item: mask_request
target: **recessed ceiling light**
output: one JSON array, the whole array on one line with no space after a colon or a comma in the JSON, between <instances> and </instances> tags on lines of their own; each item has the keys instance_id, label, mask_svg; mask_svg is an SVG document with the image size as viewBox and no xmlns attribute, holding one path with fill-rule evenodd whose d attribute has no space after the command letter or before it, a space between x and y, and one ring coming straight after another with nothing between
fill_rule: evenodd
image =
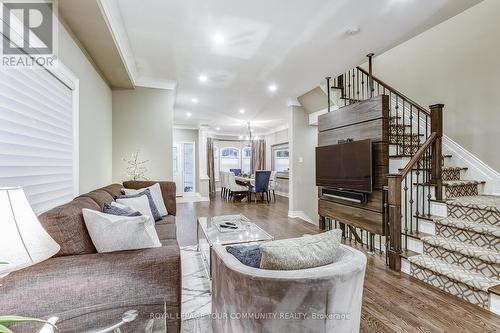
<instances>
[{"instance_id":1,"label":"recessed ceiling light","mask_svg":"<svg viewBox=\"0 0 500 333\"><path fill-rule=\"evenodd\" d=\"M246 140L249 140L249 136L246 136Z\"/></svg>"},{"instance_id":2,"label":"recessed ceiling light","mask_svg":"<svg viewBox=\"0 0 500 333\"><path fill-rule=\"evenodd\" d=\"M197 98L193 98L191 99L192 103L196 103L194 104L198 103L198 99Z\"/></svg>"},{"instance_id":3,"label":"recessed ceiling light","mask_svg":"<svg viewBox=\"0 0 500 333\"><path fill-rule=\"evenodd\" d=\"M252 132L254 132L254 129L249 130Z\"/></svg>"},{"instance_id":4,"label":"recessed ceiling light","mask_svg":"<svg viewBox=\"0 0 500 333\"><path fill-rule=\"evenodd\" d=\"M239 136L239 140L242 140L243 138L243 136Z\"/></svg>"},{"instance_id":5,"label":"recessed ceiling light","mask_svg":"<svg viewBox=\"0 0 500 333\"><path fill-rule=\"evenodd\" d=\"M225 40L224 36L222 34L218 33L214 35L213 39L215 43L215 44L220 45L224 44Z\"/></svg>"},{"instance_id":6,"label":"recessed ceiling light","mask_svg":"<svg viewBox=\"0 0 500 333\"><path fill-rule=\"evenodd\" d=\"M186 115L187 117L191 117L192 114L189 112L187 112Z\"/></svg>"},{"instance_id":7,"label":"recessed ceiling light","mask_svg":"<svg viewBox=\"0 0 500 333\"><path fill-rule=\"evenodd\" d=\"M245 109L241 109L238 111L242 114L246 113L245 112Z\"/></svg>"},{"instance_id":8,"label":"recessed ceiling light","mask_svg":"<svg viewBox=\"0 0 500 333\"><path fill-rule=\"evenodd\" d=\"M358 34L360 32L360 28L358 27L350 27L352 28L348 28L345 33L346 35L351 36Z\"/></svg>"},{"instance_id":9,"label":"recessed ceiling light","mask_svg":"<svg viewBox=\"0 0 500 333\"><path fill-rule=\"evenodd\" d=\"M217 131L221 131L219 130L222 128L218 127L216 129Z\"/></svg>"},{"instance_id":10,"label":"recessed ceiling light","mask_svg":"<svg viewBox=\"0 0 500 333\"><path fill-rule=\"evenodd\" d=\"M275 84L271 84L268 86L268 90L271 92L275 92L277 90L277 86Z\"/></svg>"},{"instance_id":11,"label":"recessed ceiling light","mask_svg":"<svg viewBox=\"0 0 500 333\"><path fill-rule=\"evenodd\" d=\"M203 83L208 81L208 77L205 75L200 75L199 77L199 81L202 82L203 82Z\"/></svg>"}]
</instances>

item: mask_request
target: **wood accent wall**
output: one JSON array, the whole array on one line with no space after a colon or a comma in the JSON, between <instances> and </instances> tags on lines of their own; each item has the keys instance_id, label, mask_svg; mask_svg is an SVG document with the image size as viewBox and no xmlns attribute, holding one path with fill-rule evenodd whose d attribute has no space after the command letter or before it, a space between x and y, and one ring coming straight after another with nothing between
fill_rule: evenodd
<instances>
[{"instance_id":1,"label":"wood accent wall","mask_svg":"<svg viewBox=\"0 0 500 333\"><path fill-rule=\"evenodd\" d=\"M371 99L353 104L320 116L318 120L319 131L318 138L318 146L337 144L339 140L352 139L356 141L367 139L372 139L373 169L373 192L368 195L368 202L364 204L359 204L338 199L324 197L320 197L318 203L318 209L320 217L327 217L352 226L357 227L376 234L384 235L383 192L383 187L387 185L387 177L389 170L389 96L381 95Z\"/></svg>"}]
</instances>

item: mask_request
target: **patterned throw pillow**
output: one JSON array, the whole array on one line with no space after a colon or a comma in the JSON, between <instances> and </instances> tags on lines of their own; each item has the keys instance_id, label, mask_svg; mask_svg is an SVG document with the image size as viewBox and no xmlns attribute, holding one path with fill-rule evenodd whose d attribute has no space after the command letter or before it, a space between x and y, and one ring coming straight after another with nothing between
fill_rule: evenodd
<instances>
[{"instance_id":1,"label":"patterned throw pillow","mask_svg":"<svg viewBox=\"0 0 500 333\"><path fill-rule=\"evenodd\" d=\"M158 221L162 219L162 215L159 212L155 204L149 189L147 189L139 193L131 195L120 195L115 198L118 199L122 199L135 198L139 197L143 195L146 195L148 199L150 208L154 219L154 221Z\"/></svg>"},{"instance_id":2,"label":"patterned throw pillow","mask_svg":"<svg viewBox=\"0 0 500 333\"><path fill-rule=\"evenodd\" d=\"M121 208L119 207L113 206L115 205L105 203L103 209L103 213L115 215L120 216L141 216L142 214L138 211L136 211L128 207Z\"/></svg>"},{"instance_id":3,"label":"patterned throw pillow","mask_svg":"<svg viewBox=\"0 0 500 333\"><path fill-rule=\"evenodd\" d=\"M243 245L237 246L227 246L226 251L231 254L237 259L245 265L255 268L259 268L261 260L261 253L259 245L251 245L247 246Z\"/></svg>"},{"instance_id":4,"label":"patterned throw pillow","mask_svg":"<svg viewBox=\"0 0 500 333\"><path fill-rule=\"evenodd\" d=\"M260 268L274 270L297 270L317 267L327 265L333 263L335 259L335 255L340 245L342 232L339 228L330 231L310 236L272 241L261 244L260 247L262 257L261 261Z\"/></svg>"}]
</instances>

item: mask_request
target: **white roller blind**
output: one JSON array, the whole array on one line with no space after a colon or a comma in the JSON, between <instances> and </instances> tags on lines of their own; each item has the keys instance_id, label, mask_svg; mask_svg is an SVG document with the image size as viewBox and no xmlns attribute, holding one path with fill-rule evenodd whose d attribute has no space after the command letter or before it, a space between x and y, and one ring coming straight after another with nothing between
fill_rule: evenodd
<instances>
[{"instance_id":1,"label":"white roller blind","mask_svg":"<svg viewBox=\"0 0 500 333\"><path fill-rule=\"evenodd\" d=\"M30 203L36 213L40 213L60 204L70 201L74 195L74 143L74 131L72 90L43 68L34 69L0 68L0 186L19 186L23 187Z\"/></svg>"}]
</instances>

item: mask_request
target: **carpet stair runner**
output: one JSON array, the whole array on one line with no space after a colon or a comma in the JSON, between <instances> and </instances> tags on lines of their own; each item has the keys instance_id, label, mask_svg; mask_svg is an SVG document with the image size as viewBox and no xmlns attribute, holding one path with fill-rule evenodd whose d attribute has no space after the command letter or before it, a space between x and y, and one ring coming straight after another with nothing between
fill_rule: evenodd
<instances>
[{"instance_id":1,"label":"carpet stair runner","mask_svg":"<svg viewBox=\"0 0 500 333\"><path fill-rule=\"evenodd\" d=\"M455 198L447 201L448 217L434 218L435 228L435 235L422 237L423 253L408 257L408 261L411 263L410 274L416 278L486 309L490 309L490 295L493 289L500 284L500 196L478 195Z\"/></svg>"}]
</instances>

